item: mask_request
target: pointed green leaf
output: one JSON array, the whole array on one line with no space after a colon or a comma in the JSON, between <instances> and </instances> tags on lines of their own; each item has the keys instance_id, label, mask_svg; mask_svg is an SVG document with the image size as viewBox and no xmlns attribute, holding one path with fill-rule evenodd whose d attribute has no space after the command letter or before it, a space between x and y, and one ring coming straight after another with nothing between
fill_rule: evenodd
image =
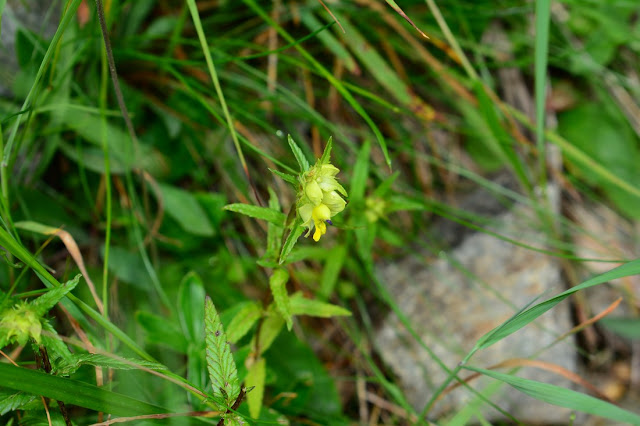
<instances>
[{"instance_id":1,"label":"pointed green leaf","mask_svg":"<svg viewBox=\"0 0 640 426\"><path fill-rule=\"evenodd\" d=\"M185 275L180 284L178 295L178 314L183 332L188 341L198 343L204 341L204 326L202 319L204 316L204 306L202 302L206 296L203 283L199 275L192 271Z\"/></svg>"},{"instance_id":2,"label":"pointed green leaf","mask_svg":"<svg viewBox=\"0 0 640 426\"><path fill-rule=\"evenodd\" d=\"M273 271L269 281L270 287L274 300L277 311L281 314L287 325L288 330L291 330L292 326L291 309L289 298L286 287L286 284L289 278L289 274L286 269L278 268Z\"/></svg>"},{"instance_id":3,"label":"pointed green leaf","mask_svg":"<svg viewBox=\"0 0 640 426\"><path fill-rule=\"evenodd\" d=\"M332 137L329 137L329 138L325 147L323 153L319 162L321 164L327 164L330 162L330 158L332 147Z\"/></svg>"},{"instance_id":4,"label":"pointed green leaf","mask_svg":"<svg viewBox=\"0 0 640 426\"><path fill-rule=\"evenodd\" d=\"M259 303L247 303L244 307L240 309L228 325L228 331L227 336L229 342L234 343L238 342L251 328L260 318L262 315L262 308Z\"/></svg>"},{"instance_id":5,"label":"pointed green leaf","mask_svg":"<svg viewBox=\"0 0 640 426\"><path fill-rule=\"evenodd\" d=\"M31 302L32 307L34 308L34 312L40 317L44 315L64 297L75 288L78 283L81 276L79 273L74 279L68 281L60 286L52 288L48 291Z\"/></svg>"},{"instance_id":6,"label":"pointed green leaf","mask_svg":"<svg viewBox=\"0 0 640 426\"><path fill-rule=\"evenodd\" d=\"M228 341L218 314L210 298L207 296L205 300L205 313L206 355L207 365L212 385L212 392L219 410L225 411L233 405L240 392L240 384L237 375L237 370Z\"/></svg>"},{"instance_id":7,"label":"pointed green leaf","mask_svg":"<svg viewBox=\"0 0 640 426\"><path fill-rule=\"evenodd\" d=\"M363 200L369 171L369 163L370 149L371 145L369 141L365 141L359 151L356 160L353 170L350 189L349 193L351 202L356 204Z\"/></svg>"},{"instance_id":8,"label":"pointed green leaf","mask_svg":"<svg viewBox=\"0 0 640 426\"><path fill-rule=\"evenodd\" d=\"M279 260L280 265L284 263L287 257L295 245L296 245L299 238L303 233L305 229L302 225L302 220L297 217L292 227L292 229L283 245Z\"/></svg>"},{"instance_id":9,"label":"pointed green leaf","mask_svg":"<svg viewBox=\"0 0 640 426\"><path fill-rule=\"evenodd\" d=\"M299 186L299 182L296 176L286 173L285 173L269 168L269 170L277 176L290 183L295 187Z\"/></svg>"},{"instance_id":10,"label":"pointed green leaf","mask_svg":"<svg viewBox=\"0 0 640 426\"><path fill-rule=\"evenodd\" d=\"M285 323L281 315L272 314L264 320L261 326L259 336L259 352L261 356L271 345L276 338L280 333ZM255 347L255 336L253 337L251 347Z\"/></svg>"},{"instance_id":11,"label":"pointed green leaf","mask_svg":"<svg viewBox=\"0 0 640 426\"><path fill-rule=\"evenodd\" d=\"M141 311L136 313L135 317L137 321L142 327L147 334L146 338L149 343L166 346L180 353L186 353L188 345L187 339L180 328L173 322L167 319L145 311Z\"/></svg>"},{"instance_id":12,"label":"pointed green leaf","mask_svg":"<svg viewBox=\"0 0 640 426\"><path fill-rule=\"evenodd\" d=\"M250 414L252 418L256 419L260 417L264 392L266 372L266 364L264 358L258 358L248 371L245 381L245 386L248 388L254 388L246 394Z\"/></svg>"},{"instance_id":13,"label":"pointed green leaf","mask_svg":"<svg viewBox=\"0 0 640 426\"><path fill-rule=\"evenodd\" d=\"M284 229L283 225L276 225L270 222L267 229L267 249L264 258L272 261L276 260L280 250ZM276 211L280 211L281 209L277 196L270 186L268 189L270 195L269 202L269 208Z\"/></svg>"},{"instance_id":14,"label":"pointed green leaf","mask_svg":"<svg viewBox=\"0 0 640 426\"><path fill-rule=\"evenodd\" d=\"M100 354L73 354L69 359L58 362L56 374L61 375L69 375L75 372L81 365L89 365L114 369L129 370L138 369L141 367L154 370L166 370L166 367L161 364L140 359L120 358L115 358Z\"/></svg>"},{"instance_id":15,"label":"pointed green leaf","mask_svg":"<svg viewBox=\"0 0 640 426\"><path fill-rule=\"evenodd\" d=\"M206 213L195 197L192 193L176 187L164 184L158 184L162 196L165 210L180 226L184 230L192 234L200 236L211 236L215 233Z\"/></svg>"},{"instance_id":16,"label":"pointed green leaf","mask_svg":"<svg viewBox=\"0 0 640 426\"><path fill-rule=\"evenodd\" d=\"M540 316L571 295L576 292L615 279L638 274L640 273L640 259L636 259L605 273L590 279L552 298L538 304L515 315L502 324L479 339L475 346L475 350L486 348L499 341L530 323Z\"/></svg>"},{"instance_id":17,"label":"pointed green leaf","mask_svg":"<svg viewBox=\"0 0 640 426\"><path fill-rule=\"evenodd\" d=\"M332 249L326 260L322 273L320 281L320 286L318 292L319 297L324 300L328 299L333 292L335 286L346 256L346 247L343 245L339 245Z\"/></svg>"},{"instance_id":18,"label":"pointed green leaf","mask_svg":"<svg viewBox=\"0 0 640 426\"><path fill-rule=\"evenodd\" d=\"M230 211L243 214L247 216L268 221L269 222L279 226L284 226L286 216L279 211L269 208L239 203L234 204L225 205L224 209Z\"/></svg>"},{"instance_id":19,"label":"pointed green leaf","mask_svg":"<svg viewBox=\"0 0 640 426\"><path fill-rule=\"evenodd\" d=\"M555 405L568 408L586 413L597 415L609 419L630 424L640 424L640 416L605 401L568 389L553 385L526 379L506 374L469 366L464 368L468 370L477 372L509 384L516 389L536 399Z\"/></svg>"},{"instance_id":20,"label":"pointed green leaf","mask_svg":"<svg viewBox=\"0 0 640 426\"><path fill-rule=\"evenodd\" d=\"M350 316L351 314L349 311L339 306L312 299L307 299L299 291L290 297L291 307L292 313L295 315L306 315L327 318L337 316Z\"/></svg>"},{"instance_id":21,"label":"pointed green leaf","mask_svg":"<svg viewBox=\"0 0 640 426\"><path fill-rule=\"evenodd\" d=\"M156 414L166 412L166 409L117 393L83 382L51 375L43 372L14 366L7 363L0 363L0 381L2 387L17 390L44 397L100 412L108 413L119 416L132 416Z\"/></svg>"},{"instance_id":22,"label":"pointed green leaf","mask_svg":"<svg viewBox=\"0 0 640 426\"><path fill-rule=\"evenodd\" d=\"M299 165L301 172L305 172L310 168L309 163L300 147L296 144L290 135L288 135L287 138L290 147Z\"/></svg>"},{"instance_id":23,"label":"pointed green leaf","mask_svg":"<svg viewBox=\"0 0 640 426\"><path fill-rule=\"evenodd\" d=\"M12 391L8 389L4 389L0 388L0 415L3 415L11 411L14 411L20 409L35 400L36 396L32 394L22 392L18 392Z\"/></svg>"}]
</instances>

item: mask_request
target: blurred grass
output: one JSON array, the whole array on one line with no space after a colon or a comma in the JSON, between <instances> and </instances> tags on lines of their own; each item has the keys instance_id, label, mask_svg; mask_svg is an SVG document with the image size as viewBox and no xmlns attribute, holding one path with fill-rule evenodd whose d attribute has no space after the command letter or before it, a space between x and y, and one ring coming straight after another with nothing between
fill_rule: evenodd
<instances>
[{"instance_id":1,"label":"blurred grass","mask_svg":"<svg viewBox=\"0 0 640 426\"><path fill-rule=\"evenodd\" d=\"M417 246L435 254L451 247L423 241L439 216L526 248L571 261L571 268L580 269L581 254L570 237L584 234L605 245L606 236L580 226L564 211L553 211L538 189L557 184L571 203L607 204L629 220L638 220L640 200L639 106L640 8L633 2L616 0L610 9L595 2L514 0L444 3L409 1L399 6L430 39L426 39L383 1L359 0L349 3L326 3L346 32L342 32L319 2L158 2L151 0L105 3L114 56L126 103L138 137L135 143L127 133L115 99L93 2L57 2L63 13L54 36L44 39L29 29L19 28L15 43L18 68L11 88L14 96L0 100L1 183L2 193L0 243L6 251L6 262L0 263L1 291L9 296L60 284L78 272L61 243L17 230L13 223L27 220L67 230L77 241L106 310L102 315L86 287L79 286L56 315L59 335L84 335L84 349L159 361L169 368L167 375L195 389L167 388L154 375L117 372L115 381L105 376L118 398L134 398L178 412L210 409L202 337L204 294L210 294L228 333L238 312L270 303L271 256L287 235L281 225L295 204L295 192L269 170L294 173L297 158L317 159L330 135L334 139L332 159L350 196L348 206L318 245L302 238L284 262L290 278L285 289L351 309L353 319L313 319L295 315L291 334L278 317L265 315L235 345L239 377L247 374L257 342L276 342L263 354L265 397L259 420L337 424L366 420L367 406L382 410L380 422L390 424L421 422L422 414L412 406L373 344L376 327L386 314L397 315L405 329L452 379L461 368L449 369L460 360L441 359L420 340L418 329L377 275L376 264L414 253ZM491 231L492 217L460 209L454 200L482 188L507 210L514 202L531 206L539 216L529 226L545 230L546 241L526 241ZM510 68L520 73L532 110L508 104L508 85L499 72ZM508 52L483 40L498 22L510 46ZM94 370L81 369L72 377L91 386L98 382ZM595 260L614 263L631 260L628 253L613 251ZM96 422L97 404L73 418L80 424ZM563 155L561 167L547 158L556 147ZM461 414L466 420L480 414L482 403ZM514 185L503 186L493 178L503 171ZM301 151L293 157L286 139L289 133ZM381 406L366 399L366 391L389 404ZM208 422L212 419L181 419L173 424ZM496 378L523 387L535 385L517 382L495 374ZM425 396L426 413L438 394ZM37 274L14 268L21 261ZM33 354L26 349L19 361L29 361ZM638 295L624 294L632 307ZM250 415L243 403L239 413Z\"/></svg>"}]
</instances>

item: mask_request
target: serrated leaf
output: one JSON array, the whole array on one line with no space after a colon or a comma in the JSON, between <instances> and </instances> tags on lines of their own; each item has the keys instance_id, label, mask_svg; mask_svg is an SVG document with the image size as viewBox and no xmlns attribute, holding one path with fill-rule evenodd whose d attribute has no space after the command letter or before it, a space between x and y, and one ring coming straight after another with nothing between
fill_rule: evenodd
<instances>
[{"instance_id":1,"label":"serrated leaf","mask_svg":"<svg viewBox=\"0 0 640 426\"><path fill-rule=\"evenodd\" d=\"M36 399L35 395L22 392L11 391L0 388L0 415L3 415L11 411L17 410L22 408Z\"/></svg>"},{"instance_id":2,"label":"serrated leaf","mask_svg":"<svg viewBox=\"0 0 640 426\"><path fill-rule=\"evenodd\" d=\"M327 318L337 316L350 316L351 314L349 311L339 306L312 299L305 298L299 291L290 297L292 315L306 315Z\"/></svg>"},{"instance_id":3,"label":"serrated leaf","mask_svg":"<svg viewBox=\"0 0 640 426\"><path fill-rule=\"evenodd\" d=\"M321 164L328 164L330 161L330 156L332 148L332 137L330 136L324 149L323 153L319 162Z\"/></svg>"},{"instance_id":4,"label":"serrated leaf","mask_svg":"<svg viewBox=\"0 0 640 426\"><path fill-rule=\"evenodd\" d=\"M99 354L73 354L70 359L58 362L56 371L58 375L70 375L83 365L89 365L114 369L129 370L139 369L141 367L153 370L166 370L165 366L161 364L140 359L122 358L114 358Z\"/></svg>"},{"instance_id":5,"label":"serrated leaf","mask_svg":"<svg viewBox=\"0 0 640 426\"><path fill-rule=\"evenodd\" d=\"M240 386L237 374L237 370L228 341L218 314L210 298L207 296L205 300L205 335L207 367L212 385L212 393L218 409L224 412L232 406L240 392Z\"/></svg>"},{"instance_id":6,"label":"serrated leaf","mask_svg":"<svg viewBox=\"0 0 640 426\"><path fill-rule=\"evenodd\" d=\"M283 245L281 253L279 259L279 264L283 264L291 251L296 244L299 238L303 233L305 229L301 226L303 221L299 218L297 218L293 224L292 229Z\"/></svg>"},{"instance_id":7,"label":"serrated leaf","mask_svg":"<svg viewBox=\"0 0 640 426\"><path fill-rule=\"evenodd\" d=\"M227 334L229 342L234 343L238 342L251 328L262 315L262 307L257 303L248 303L241 309L238 312L231 321L228 326L228 332Z\"/></svg>"},{"instance_id":8,"label":"serrated leaf","mask_svg":"<svg viewBox=\"0 0 640 426\"><path fill-rule=\"evenodd\" d=\"M199 275L192 271L185 275L180 284L178 295L178 314L183 332L188 341L199 343L204 341L204 326L202 319L204 316L204 306L202 303L206 296L203 283Z\"/></svg>"},{"instance_id":9,"label":"serrated leaf","mask_svg":"<svg viewBox=\"0 0 640 426\"><path fill-rule=\"evenodd\" d=\"M50 358L53 359L59 358L63 360L67 360L71 359L72 355L65 342L62 341L54 327L50 324L48 320L41 320L42 330L45 332L41 334L41 344L47 348Z\"/></svg>"},{"instance_id":10,"label":"serrated leaf","mask_svg":"<svg viewBox=\"0 0 640 426\"><path fill-rule=\"evenodd\" d=\"M214 230L205 211L192 193L176 187L164 184L158 184L163 200L165 210L167 214L176 221L183 230L195 235L207 237L214 235Z\"/></svg>"},{"instance_id":11,"label":"serrated leaf","mask_svg":"<svg viewBox=\"0 0 640 426\"><path fill-rule=\"evenodd\" d=\"M283 213L269 208L246 204L238 203L225 205L224 209L230 211L243 214L247 216L268 221L269 222L279 226L284 226L284 224L286 217Z\"/></svg>"},{"instance_id":12,"label":"serrated leaf","mask_svg":"<svg viewBox=\"0 0 640 426\"><path fill-rule=\"evenodd\" d=\"M255 419L259 419L263 400L266 372L266 363L264 358L258 358L249 369L245 381L245 386L248 388L254 388L246 395L250 416Z\"/></svg>"},{"instance_id":13,"label":"serrated leaf","mask_svg":"<svg viewBox=\"0 0 640 426\"><path fill-rule=\"evenodd\" d=\"M518 390L536 399L555 405L568 408L579 411L604 417L610 419L629 424L640 424L640 416L610 403L572 390L549 384L522 378L511 375L469 366L464 368L468 370L477 372L501 381L506 383Z\"/></svg>"},{"instance_id":14,"label":"serrated leaf","mask_svg":"<svg viewBox=\"0 0 640 426\"><path fill-rule=\"evenodd\" d=\"M51 289L31 302L31 306L34 308L34 312L40 317L44 315L64 297L77 286L77 285L81 276L79 273L74 279L68 281L60 286Z\"/></svg>"},{"instance_id":15,"label":"serrated leaf","mask_svg":"<svg viewBox=\"0 0 640 426\"><path fill-rule=\"evenodd\" d=\"M286 173L285 173L269 168L270 171L287 182L292 184L294 187L298 187L299 183L296 176Z\"/></svg>"},{"instance_id":16,"label":"serrated leaf","mask_svg":"<svg viewBox=\"0 0 640 426\"><path fill-rule=\"evenodd\" d=\"M289 278L289 274L286 269L278 268L273 271L269 281L270 287L275 303L276 309L282 316L286 323L288 330L292 329L291 307L286 287L286 284Z\"/></svg>"},{"instance_id":17,"label":"serrated leaf","mask_svg":"<svg viewBox=\"0 0 640 426\"><path fill-rule=\"evenodd\" d=\"M290 135L288 135L287 138L290 147L299 165L301 172L306 172L310 168L309 163L300 147L296 144Z\"/></svg>"}]
</instances>

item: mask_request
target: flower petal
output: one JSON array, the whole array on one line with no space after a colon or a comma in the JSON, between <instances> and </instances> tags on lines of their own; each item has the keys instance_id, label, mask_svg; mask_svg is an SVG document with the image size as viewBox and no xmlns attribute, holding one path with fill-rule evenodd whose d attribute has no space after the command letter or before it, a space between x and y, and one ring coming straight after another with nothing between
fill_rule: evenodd
<instances>
[{"instance_id":1,"label":"flower petal","mask_svg":"<svg viewBox=\"0 0 640 426\"><path fill-rule=\"evenodd\" d=\"M330 191L332 192L324 193L323 204L327 206L331 213L331 217L343 211L346 205L346 201L335 191Z\"/></svg>"},{"instance_id":2,"label":"flower petal","mask_svg":"<svg viewBox=\"0 0 640 426\"><path fill-rule=\"evenodd\" d=\"M322 190L316 181L312 180L306 184L305 193L311 202L316 206L321 203L323 196Z\"/></svg>"}]
</instances>

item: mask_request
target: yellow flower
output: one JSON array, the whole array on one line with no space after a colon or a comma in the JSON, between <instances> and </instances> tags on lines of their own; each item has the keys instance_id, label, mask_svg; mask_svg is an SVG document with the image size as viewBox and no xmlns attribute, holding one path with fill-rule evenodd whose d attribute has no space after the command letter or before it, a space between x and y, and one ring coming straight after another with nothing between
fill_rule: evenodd
<instances>
[{"instance_id":1,"label":"yellow flower","mask_svg":"<svg viewBox=\"0 0 640 426\"><path fill-rule=\"evenodd\" d=\"M316 242L327 232L327 223L331 224L332 217L344 210L346 203L343 197L347 197L347 192L338 182L335 176L339 173L339 169L328 162L328 157L324 160L318 160L315 165L299 175L300 188L298 192L297 211L302 221L302 226L308 228L307 236L315 229L313 238Z\"/></svg>"},{"instance_id":2,"label":"yellow flower","mask_svg":"<svg viewBox=\"0 0 640 426\"><path fill-rule=\"evenodd\" d=\"M312 218L316 229L313 236L314 241L319 241L320 237L326 233L326 222L329 221L330 223L331 214L331 210L324 204L320 204L313 209L312 214Z\"/></svg>"}]
</instances>

